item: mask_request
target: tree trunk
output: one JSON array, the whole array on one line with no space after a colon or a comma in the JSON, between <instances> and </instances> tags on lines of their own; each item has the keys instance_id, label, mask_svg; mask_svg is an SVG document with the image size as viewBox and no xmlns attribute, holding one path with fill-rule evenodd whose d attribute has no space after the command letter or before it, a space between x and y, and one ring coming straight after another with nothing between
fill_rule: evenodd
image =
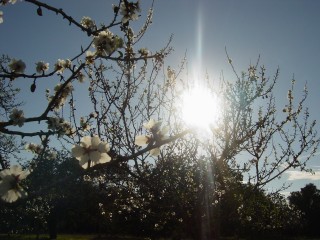
<instances>
[{"instance_id":1,"label":"tree trunk","mask_svg":"<svg viewBox=\"0 0 320 240\"><path fill-rule=\"evenodd\" d=\"M57 239L57 215L55 209L51 209L51 211L48 218L48 224L49 238L50 240L54 240Z\"/></svg>"}]
</instances>

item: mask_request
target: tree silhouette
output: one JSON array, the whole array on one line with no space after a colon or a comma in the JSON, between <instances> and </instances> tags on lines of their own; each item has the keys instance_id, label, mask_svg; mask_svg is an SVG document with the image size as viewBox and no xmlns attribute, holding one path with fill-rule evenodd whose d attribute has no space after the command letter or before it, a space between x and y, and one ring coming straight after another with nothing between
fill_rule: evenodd
<instances>
[{"instance_id":1,"label":"tree silhouette","mask_svg":"<svg viewBox=\"0 0 320 240\"><path fill-rule=\"evenodd\" d=\"M296 209L302 213L302 223L301 221L303 233L310 236L320 236L319 223L318 219L320 212L320 191L314 184L310 183L303 187L300 191L292 192L288 198L291 205Z\"/></svg>"}]
</instances>

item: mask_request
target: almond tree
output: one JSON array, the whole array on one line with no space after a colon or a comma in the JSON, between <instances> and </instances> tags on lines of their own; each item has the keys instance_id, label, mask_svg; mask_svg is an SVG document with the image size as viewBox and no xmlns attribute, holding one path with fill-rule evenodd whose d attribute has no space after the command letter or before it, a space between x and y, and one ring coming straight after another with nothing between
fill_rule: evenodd
<instances>
[{"instance_id":1,"label":"almond tree","mask_svg":"<svg viewBox=\"0 0 320 240\"><path fill-rule=\"evenodd\" d=\"M195 238L202 239L213 237L214 233L210 232L210 219L214 217L210 205L214 204L221 193L234 181L240 181L239 174L258 190L273 180L280 177L288 168L297 168L307 171L306 163L316 152L319 142L315 128L315 121L310 120L308 109L304 105L308 92L305 88L301 99L297 103L294 97L294 79L288 93L287 105L278 107L273 93L279 76L278 70L272 78L266 76L265 68L257 63L240 75L234 70L235 81L222 80L219 86L206 85L210 92L218 94L223 104L216 126L208 126L210 136L203 140L199 136L195 127L185 124L181 109L184 97L182 92L193 87L185 80L184 61L175 69L166 65L165 60L172 50L170 37L167 45L160 50L154 51L139 47L152 22L153 2L148 12L142 12L139 1L120 0L112 6L114 13L109 22L98 24L91 18L86 16L81 19L74 18L61 8L36 0L25 0L24 2L34 6L39 17L44 17L44 12L51 11L88 37L91 41L68 59L59 59L53 64L39 59L33 72L25 69L28 64L21 59L8 57L6 61L0 61L0 75L4 86L14 85L17 78L31 79L30 90L36 95L39 82L49 78L55 79L57 86L46 91L47 103L41 114L34 116L27 116L22 107L10 108L2 107L5 114L1 116L0 131L4 137L16 136L26 139L40 139L39 144L29 143L26 148L41 159L46 151L51 151L54 159L53 149L66 148L85 170L86 174L94 176L107 187L115 174L108 170L113 169L121 169L121 173L126 172L133 180L120 181L121 187L136 191L144 189L141 194L158 190L148 182L149 174L157 172L159 164L169 164L171 159L185 159L189 170L186 176L204 174L198 179L187 177L185 184L197 183L196 190L191 193L197 195L195 215L199 225ZM35 124L40 127L40 131L29 131L26 127ZM0 5L13 4L21 4L13 0L2 0ZM134 28L132 23L143 19L143 24L139 29ZM0 12L0 23L5 20L5 12ZM56 138L62 143L59 147L51 141ZM37 159L29 164L32 169L37 166ZM83 93L81 85L87 84L87 93ZM234 66L228 54L226 54L232 70ZM19 185L15 182L9 182L15 189ZM301 158L302 154L308 154L307 158ZM5 183L1 178L0 187ZM208 111L214 106L207 106ZM200 168L192 169L196 165ZM204 215L208 210L210 214Z\"/></svg>"}]
</instances>

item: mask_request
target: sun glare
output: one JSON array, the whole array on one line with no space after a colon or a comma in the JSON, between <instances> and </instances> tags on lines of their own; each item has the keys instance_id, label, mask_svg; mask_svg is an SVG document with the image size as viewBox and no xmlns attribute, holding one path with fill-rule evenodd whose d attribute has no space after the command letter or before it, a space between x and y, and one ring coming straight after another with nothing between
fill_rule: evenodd
<instances>
[{"instance_id":1,"label":"sun glare","mask_svg":"<svg viewBox=\"0 0 320 240\"><path fill-rule=\"evenodd\" d=\"M221 113L221 104L217 95L212 93L208 88L200 87L201 86L196 86L183 93L182 113L184 121L188 124L196 127L208 129L210 125L211 127L216 125Z\"/></svg>"}]
</instances>

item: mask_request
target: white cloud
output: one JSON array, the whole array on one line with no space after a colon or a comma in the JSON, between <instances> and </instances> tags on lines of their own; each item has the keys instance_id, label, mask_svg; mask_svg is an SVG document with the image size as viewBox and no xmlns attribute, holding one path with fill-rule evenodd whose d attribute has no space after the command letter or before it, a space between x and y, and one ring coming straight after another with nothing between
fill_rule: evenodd
<instances>
[{"instance_id":1,"label":"white cloud","mask_svg":"<svg viewBox=\"0 0 320 240\"><path fill-rule=\"evenodd\" d=\"M289 176L288 177L288 181L301 180L320 180L320 171L314 171L314 174L308 173L309 172L304 172L293 170L291 170L286 172Z\"/></svg>"},{"instance_id":2,"label":"white cloud","mask_svg":"<svg viewBox=\"0 0 320 240\"><path fill-rule=\"evenodd\" d=\"M281 191L283 192L279 192L287 198L289 195L290 197L291 192L289 191Z\"/></svg>"}]
</instances>

